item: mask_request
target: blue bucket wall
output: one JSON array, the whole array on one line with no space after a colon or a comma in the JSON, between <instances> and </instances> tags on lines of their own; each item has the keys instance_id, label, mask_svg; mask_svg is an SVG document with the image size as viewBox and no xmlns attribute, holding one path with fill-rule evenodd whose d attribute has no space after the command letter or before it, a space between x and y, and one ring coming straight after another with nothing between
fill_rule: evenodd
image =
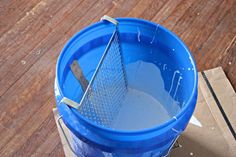
<instances>
[{"instance_id":1,"label":"blue bucket wall","mask_svg":"<svg viewBox=\"0 0 236 157\"><path fill-rule=\"evenodd\" d=\"M81 87L79 83L69 83L72 82L77 82L74 77L67 77L72 75L69 66L73 60L77 59L87 79L90 80L112 33L116 27L112 24L105 21L99 22L84 29L71 38L62 51L58 59L55 84L55 94L57 103L57 107L64 122L74 135L92 149L97 149L102 151L111 153L115 156L125 156L125 154L129 156L140 156L155 153L160 156L166 154L174 141L186 127L195 107L197 98L197 69L192 57L188 49L178 37L164 27L154 23L140 19L128 18L118 18L121 47L123 53L125 65L138 60L142 60L146 62L151 62L161 69L167 67L169 70L162 70L161 74L164 80L165 91L169 91L172 83L177 85L178 77L173 79L174 72L179 71L176 75L180 75L184 80L179 87L177 97L181 110L176 116L162 124L149 129L134 131L133 132L114 130L102 127L81 116L78 111L60 102L64 96L79 102L83 94ZM173 96L175 92L171 91L169 95Z\"/></svg>"}]
</instances>

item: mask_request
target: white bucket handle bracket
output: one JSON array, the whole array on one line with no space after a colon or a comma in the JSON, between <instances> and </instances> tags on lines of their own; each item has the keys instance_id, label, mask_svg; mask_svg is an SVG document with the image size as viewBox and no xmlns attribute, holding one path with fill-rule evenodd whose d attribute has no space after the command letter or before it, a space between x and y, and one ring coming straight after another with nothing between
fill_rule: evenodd
<instances>
[{"instance_id":1,"label":"white bucket handle bracket","mask_svg":"<svg viewBox=\"0 0 236 157\"><path fill-rule=\"evenodd\" d=\"M78 109L80 106L80 104L68 98L65 97L64 96L60 102L61 103L63 103L72 107L76 109Z\"/></svg>"},{"instance_id":2,"label":"white bucket handle bracket","mask_svg":"<svg viewBox=\"0 0 236 157\"><path fill-rule=\"evenodd\" d=\"M103 15L105 16L101 17L101 21L104 20L108 21L112 23L117 26L118 25L118 21L115 19L107 15Z\"/></svg>"}]
</instances>

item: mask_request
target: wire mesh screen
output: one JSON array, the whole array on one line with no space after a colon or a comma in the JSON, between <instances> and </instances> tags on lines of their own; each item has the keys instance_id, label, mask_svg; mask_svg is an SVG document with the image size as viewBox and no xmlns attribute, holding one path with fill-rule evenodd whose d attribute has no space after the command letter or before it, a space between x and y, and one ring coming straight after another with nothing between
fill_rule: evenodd
<instances>
[{"instance_id":1,"label":"wire mesh screen","mask_svg":"<svg viewBox=\"0 0 236 157\"><path fill-rule=\"evenodd\" d=\"M100 125L107 127L111 127L112 122L119 111L121 107L121 103L125 96L127 91L127 85L125 73L124 68L122 55L120 47L119 39L117 30L115 30L110 40L102 57L96 70L80 103L81 106L78 109L83 116Z\"/></svg>"}]
</instances>

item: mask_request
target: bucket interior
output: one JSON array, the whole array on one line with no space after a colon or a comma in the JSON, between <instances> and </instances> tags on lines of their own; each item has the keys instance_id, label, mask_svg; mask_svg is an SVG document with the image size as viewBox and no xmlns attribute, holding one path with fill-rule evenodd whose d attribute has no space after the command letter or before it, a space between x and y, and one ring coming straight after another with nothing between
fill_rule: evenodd
<instances>
[{"instance_id":1,"label":"bucket interior","mask_svg":"<svg viewBox=\"0 0 236 157\"><path fill-rule=\"evenodd\" d=\"M83 116L96 124L110 129L124 131L135 131L153 128L169 120L178 114L186 104L190 97L193 89L196 70L192 58L184 45L177 37L161 26L153 24L138 23L127 21L121 21L118 28L119 34L119 41L127 83L127 92L122 100L119 104L117 111L106 117L112 122L108 125L102 125L91 119L85 116L75 109L72 111L78 116ZM87 80L91 80L112 34L115 29L113 25L105 23L100 25L95 29L91 29L86 31L75 40L70 42L74 43L67 47L67 51L62 58L60 67L59 80L62 91L65 96L79 103L84 93L80 84L71 71L69 66L73 60L77 60L80 65ZM114 108L114 104L106 104L110 109ZM115 99L115 94L110 97ZM94 114L99 114L99 112L94 112ZM108 100L108 97L103 98Z\"/></svg>"}]
</instances>

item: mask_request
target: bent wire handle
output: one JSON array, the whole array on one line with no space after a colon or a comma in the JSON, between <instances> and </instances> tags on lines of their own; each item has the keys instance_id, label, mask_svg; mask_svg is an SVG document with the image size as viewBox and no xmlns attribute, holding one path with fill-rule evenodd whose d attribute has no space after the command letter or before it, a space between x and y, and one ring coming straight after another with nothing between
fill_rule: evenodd
<instances>
[{"instance_id":1,"label":"bent wire handle","mask_svg":"<svg viewBox=\"0 0 236 157\"><path fill-rule=\"evenodd\" d=\"M178 148L180 144L179 143L177 147L175 147L176 140L177 141L180 136L180 135L181 134L177 135L175 139L174 138L173 142L168 150L167 154L161 157L171 157L170 154L170 153L172 149L173 147L173 149Z\"/></svg>"},{"instance_id":2,"label":"bent wire handle","mask_svg":"<svg viewBox=\"0 0 236 157\"><path fill-rule=\"evenodd\" d=\"M78 152L78 153L72 147L62 126L60 120L62 119L62 116L61 116L57 119L57 122L63 134L63 135L66 140L67 143L70 149L73 152L74 155L78 156L78 157L84 157L85 156ZM79 153L79 156L78 156L78 153Z\"/></svg>"}]
</instances>

